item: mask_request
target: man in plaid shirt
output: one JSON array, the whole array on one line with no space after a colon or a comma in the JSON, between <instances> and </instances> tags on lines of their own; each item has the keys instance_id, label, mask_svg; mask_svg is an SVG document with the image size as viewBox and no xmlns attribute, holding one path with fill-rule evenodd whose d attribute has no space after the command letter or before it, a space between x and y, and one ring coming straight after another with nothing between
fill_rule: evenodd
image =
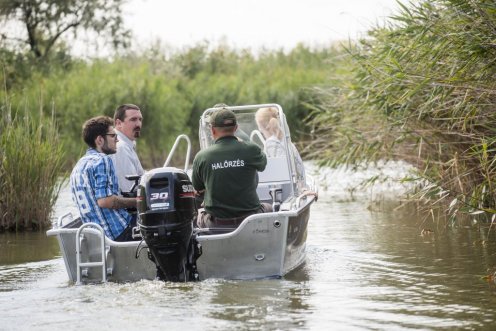
<instances>
[{"instance_id":1,"label":"man in plaid shirt","mask_svg":"<svg viewBox=\"0 0 496 331\"><path fill-rule=\"evenodd\" d=\"M119 196L119 188L114 165L109 155L116 153L117 135L113 126L113 120L105 116L99 116L90 119L83 124L83 138L89 148L84 156L78 161L71 174L70 179L72 198L78 207L83 223L91 222L99 224L104 230L107 237L116 241L123 241L132 240L132 226L134 221L132 215L127 212L126 208L136 207L136 198L126 198Z\"/></svg>"}]
</instances>

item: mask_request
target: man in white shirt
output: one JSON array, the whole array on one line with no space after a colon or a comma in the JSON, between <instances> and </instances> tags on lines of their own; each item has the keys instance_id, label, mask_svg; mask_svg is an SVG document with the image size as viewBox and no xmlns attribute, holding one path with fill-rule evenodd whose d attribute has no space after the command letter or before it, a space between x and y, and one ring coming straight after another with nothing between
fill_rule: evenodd
<instances>
[{"instance_id":1,"label":"man in white shirt","mask_svg":"<svg viewBox=\"0 0 496 331\"><path fill-rule=\"evenodd\" d=\"M115 130L118 136L117 151L113 156L113 158L119 185L121 192L130 192L135 182L125 178L126 175L143 175L144 171L136 152L136 138L140 137L143 118L139 107L133 104L123 104L116 109L114 114Z\"/></svg>"}]
</instances>

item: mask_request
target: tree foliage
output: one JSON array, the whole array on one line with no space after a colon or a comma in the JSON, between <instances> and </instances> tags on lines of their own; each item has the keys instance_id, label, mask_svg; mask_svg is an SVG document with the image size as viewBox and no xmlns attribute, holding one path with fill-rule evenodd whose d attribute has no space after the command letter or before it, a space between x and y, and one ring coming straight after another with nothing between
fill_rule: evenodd
<instances>
[{"instance_id":1,"label":"tree foliage","mask_svg":"<svg viewBox=\"0 0 496 331\"><path fill-rule=\"evenodd\" d=\"M71 32L75 39L81 31L89 31L108 38L114 47L127 46L129 35L129 31L124 28L122 16L121 7L125 0L93 0L89 1L79 0L2 0L0 4L0 15L6 23L22 25L24 32L21 37L15 36L6 30L2 35L3 39L16 42L27 47L36 59L45 59L64 36Z\"/></svg>"}]
</instances>

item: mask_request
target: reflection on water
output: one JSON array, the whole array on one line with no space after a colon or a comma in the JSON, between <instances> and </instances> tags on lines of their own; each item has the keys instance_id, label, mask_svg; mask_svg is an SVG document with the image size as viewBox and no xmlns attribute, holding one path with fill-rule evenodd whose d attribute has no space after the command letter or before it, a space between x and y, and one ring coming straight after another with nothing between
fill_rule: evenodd
<instances>
[{"instance_id":1,"label":"reflection on water","mask_svg":"<svg viewBox=\"0 0 496 331\"><path fill-rule=\"evenodd\" d=\"M48 260L60 254L58 243L54 237L48 239L44 231L37 231L35 232L13 233L7 232L0 235L0 265L18 264L21 263Z\"/></svg>"},{"instance_id":2,"label":"reflection on water","mask_svg":"<svg viewBox=\"0 0 496 331\"><path fill-rule=\"evenodd\" d=\"M323 194L313 208L309 224L307 261L304 266L282 279L247 281L209 280L197 283L175 284L152 281L141 281L136 283L77 286L70 284L55 241L32 234L14 237L0 236L0 243L21 246L32 246L7 261L3 254L0 269L0 328L8 330L28 329L43 330L75 329L79 327L101 329L139 329L148 330L157 328L199 330L265 330L376 329L462 329L491 330L496 322L496 289L494 283L482 279L496 268L496 238L494 229L488 233L488 227L476 225L449 227L427 220L412 208L394 209L399 203L382 200L372 203L364 197L353 199L331 191Z\"/></svg>"},{"instance_id":3,"label":"reflection on water","mask_svg":"<svg viewBox=\"0 0 496 331\"><path fill-rule=\"evenodd\" d=\"M312 222L325 222L326 217L329 225L326 232L311 235L328 242L321 254L309 254L310 260L307 264L325 266L333 263L332 273L328 273L327 292L334 292L332 303L327 302L327 308L341 316L365 316L354 320L353 325L363 328L383 328L391 324L407 328L459 327L465 325L472 327L490 326L494 322L496 302L494 284L486 282L480 278L487 273L487 269L496 267L496 256L488 252L495 252L493 233L492 243L482 247L473 241L474 237L480 237L480 230L476 228L446 229L429 225L436 230L431 234L422 236L419 224L422 217L406 209L393 213L371 212L366 210L360 201L336 204L331 201L322 202L327 204L334 217L330 222L327 216L320 214L321 208L315 213ZM322 273L329 272L329 268L323 266ZM320 300L314 296L319 303L325 301L324 296ZM345 319L343 327L349 325L349 321Z\"/></svg>"}]
</instances>

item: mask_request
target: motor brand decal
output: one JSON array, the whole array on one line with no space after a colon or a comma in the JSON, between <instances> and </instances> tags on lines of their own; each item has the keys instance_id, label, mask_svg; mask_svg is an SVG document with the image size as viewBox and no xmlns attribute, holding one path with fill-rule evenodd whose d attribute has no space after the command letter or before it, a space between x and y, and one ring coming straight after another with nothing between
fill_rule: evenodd
<instances>
[{"instance_id":1,"label":"motor brand decal","mask_svg":"<svg viewBox=\"0 0 496 331\"><path fill-rule=\"evenodd\" d=\"M186 192L190 193L188 192L194 192L194 190L193 185L189 184L191 185L182 185L182 191L186 193Z\"/></svg>"}]
</instances>

